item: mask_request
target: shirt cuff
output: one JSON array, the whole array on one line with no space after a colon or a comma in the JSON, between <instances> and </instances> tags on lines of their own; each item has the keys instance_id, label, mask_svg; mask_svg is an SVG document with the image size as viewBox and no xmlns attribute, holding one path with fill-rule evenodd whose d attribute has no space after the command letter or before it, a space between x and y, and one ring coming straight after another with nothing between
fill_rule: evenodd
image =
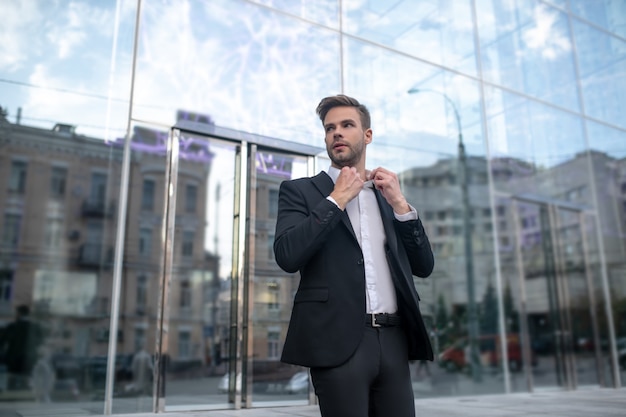
<instances>
[{"instance_id":1,"label":"shirt cuff","mask_svg":"<svg viewBox=\"0 0 626 417\"><path fill-rule=\"evenodd\" d=\"M340 208L338 204L335 200L335 199L330 196L327 196L326 199L331 202L335 204L338 207L336 208Z\"/></svg>"},{"instance_id":2,"label":"shirt cuff","mask_svg":"<svg viewBox=\"0 0 626 417\"><path fill-rule=\"evenodd\" d=\"M409 204L411 211L407 213L403 214L398 214L394 212L394 215L397 220L403 222L413 220L417 220L418 218L418 214L415 208Z\"/></svg>"}]
</instances>

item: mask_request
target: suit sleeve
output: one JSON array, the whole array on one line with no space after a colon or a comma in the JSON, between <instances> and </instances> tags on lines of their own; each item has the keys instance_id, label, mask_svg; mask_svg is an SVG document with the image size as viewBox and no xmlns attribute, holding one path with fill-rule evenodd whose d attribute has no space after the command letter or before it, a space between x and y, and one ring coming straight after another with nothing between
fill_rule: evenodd
<instances>
[{"instance_id":1,"label":"suit sleeve","mask_svg":"<svg viewBox=\"0 0 626 417\"><path fill-rule=\"evenodd\" d=\"M430 244L420 219L405 222L394 220L395 227L408 256L412 274L419 277L424 278L428 277L432 273L434 266L434 258Z\"/></svg>"},{"instance_id":2,"label":"suit sleeve","mask_svg":"<svg viewBox=\"0 0 626 417\"><path fill-rule=\"evenodd\" d=\"M303 191L303 184L297 181L286 181L281 184L279 192L278 211L274 245L274 250L276 262L284 271L292 273L297 271L307 263L316 253L326 240L329 234L341 220L342 211L336 205L319 194L319 198L315 199Z\"/></svg>"}]
</instances>

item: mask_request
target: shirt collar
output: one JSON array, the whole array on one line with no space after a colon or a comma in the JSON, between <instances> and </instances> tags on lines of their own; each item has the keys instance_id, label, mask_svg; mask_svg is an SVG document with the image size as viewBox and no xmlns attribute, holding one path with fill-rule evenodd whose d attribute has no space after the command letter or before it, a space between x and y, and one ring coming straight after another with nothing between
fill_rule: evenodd
<instances>
[{"instance_id":1,"label":"shirt collar","mask_svg":"<svg viewBox=\"0 0 626 417\"><path fill-rule=\"evenodd\" d=\"M334 184L335 183L339 175L340 171L340 170L330 165L327 171L328 174L331 178Z\"/></svg>"},{"instance_id":2,"label":"shirt collar","mask_svg":"<svg viewBox=\"0 0 626 417\"><path fill-rule=\"evenodd\" d=\"M332 166L329 166L328 170L327 171L328 174L331 178L334 184L336 181L340 173L339 169ZM364 183L364 188L374 188L373 180L369 180Z\"/></svg>"}]
</instances>

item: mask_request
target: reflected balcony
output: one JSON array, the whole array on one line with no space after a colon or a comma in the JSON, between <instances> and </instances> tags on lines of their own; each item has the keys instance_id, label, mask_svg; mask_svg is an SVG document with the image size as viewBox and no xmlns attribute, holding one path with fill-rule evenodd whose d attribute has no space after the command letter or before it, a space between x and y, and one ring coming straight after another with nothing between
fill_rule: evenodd
<instances>
[{"instance_id":1,"label":"reflected balcony","mask_svg":"<svg viewBox=\"0 0 626 417\"><path fill-rule=\"evenodd\" d=\"M111 266L113 259L113 247L109 245L108 246L98 243L85 243L80 246L77 260L77 264L82 267L89 268L97 268L103 266Z\"/></svg>"},{"instance_id":2,"label":"reflected balcony","mask_svg":"<svg viewBox=\"0 0 626 417\"><path fill-rule=\"evenodd\" d=\"M81 214L83 217L96 218L111 218L113 215L115 209L115 205L113 201L110 201L109 204L102 200L85 199L82 204L81 209Z\"/></svg>"}]
</instances>

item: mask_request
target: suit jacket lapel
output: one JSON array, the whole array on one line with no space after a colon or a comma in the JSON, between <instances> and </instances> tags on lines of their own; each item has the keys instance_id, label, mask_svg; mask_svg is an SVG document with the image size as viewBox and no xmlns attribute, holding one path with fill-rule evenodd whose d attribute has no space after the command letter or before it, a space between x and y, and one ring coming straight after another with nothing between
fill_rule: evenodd
<instances>
[{"instance_id":1,"label":"suit jacket lapel","mask_svg":"<svg viewBox=\"0 0 626 417\"><path fill-rule=\"evenodd\" d=\"M393 211L387 202L382 195L378 190L374 189L374 190L381 214L382 221L385 232L387 244L388 244L394 256L398 254L398 249L395 229L393 223L394 216Z\"/></svg>"},{"instance_id":2,"label":"suit jacket lapel","mask_svg":"<svg viewBox=\"0 0 626 417\"><path fill-rule=\"evenodd\" d=\"M331 178L326 172L322 171L317 175L312 178L312 182L315 187L320 191L324 198L328 197L334 188L334 184ZM357 238L349 218L346 211L344 210L341 216L341 220L351 233L355 240L357 240Z\"/></svg>"}]
</instances>

